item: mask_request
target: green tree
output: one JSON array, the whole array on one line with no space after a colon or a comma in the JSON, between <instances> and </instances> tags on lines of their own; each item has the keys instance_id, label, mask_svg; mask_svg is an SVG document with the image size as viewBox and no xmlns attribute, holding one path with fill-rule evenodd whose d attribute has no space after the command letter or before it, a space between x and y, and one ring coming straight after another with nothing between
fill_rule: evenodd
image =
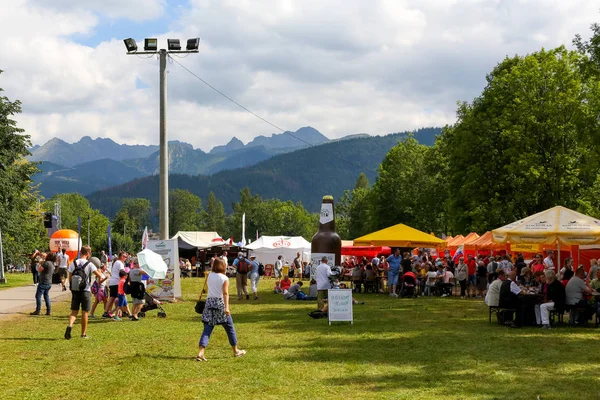
<instances>
[{"instance_id":1,"label":"green tree","mask_svg":"<svg viewBox=\"0 0 600 400\"><path fill-rule=\"evenodd\" d=\"M88 232L88 215L89 217L89 230L90 244L94 253L98 253L102 250L107 250L107 231L109 220L97 210L92 209L88 200L79 194L75 193L69 193L65 194L59 194L54 196L43 204L44 210L54 212L54 204L59 200L61 207L61 227L64 229L78 230L78 218L81 218L81 239L83 244L87 244Z\"/></svg>"},{"instance_id":2,"label":"green tree","mask_svg":"<svg viewBox=\"0 0 600 400\"><path fill-rule=\"evenodd\" d=\"M206 219L206 213L202 206L202 202L200 198L186 190L178 189L169 191L169 233L171 237L179 231L193 231L204 230L204 222Z\"/></svg>"},{"instance_id":3,"label":"green tree","mask_svg":"<svg viewBox=\"0 0 600 400\"><path fill-rule=\"evenodd\" d=\"M370 187L370 183L365 173L360 173L355 185L355 189L369 189Z\"/></svg>"},{"instance_id":4,"label":"green tree","mask_svg":"<svg viewBox=\"0 0 600 400\"><path fill-rule=\"evenodd\" d=\"M482 94L469 103L459 103L457 123L443 132L440 144L448 158L450 191L448 204L449 222L455 234L473 231L482 232L556 205L577 208L597 176L598 156L594 141L600 133L597 117L600 107L598 84L594 77L585 78L579 71L583 55L561 47L550 51L543 50L523 57L517 56L505 59L487 76L487 84Z\"/></svg>"},{"instance_id":5,"label":"green tree","mask_svg":"<svg viewBox=\"0 0 600 400\"><path fill-rule=\"evenodd\" d=\"M211 191L208 196L206 207L206 221L205 226L207 231L214 231L223 236L226 232L226 217L223 204L222 202L218 200L214 193Z\"/></svg>"},{"instance_id":6,"label":"green tree","mask_svg":"<svg viewBox=\"0 0 600 400\"><path fill-rule=\"evenodd\" d=\"M32 176L38 171L37 164L28 162L25 157L31 153L27 150L31 145L29 136L24 134L24 130L18 127L16 121L11 118L21 112L21 104L19 100L13 101L4 96L0 96L0 228L2 232L3 251L6 263L19 263L25 260L27 255L37 248L46 248L48 244L46 232L43 227L41 211L37 206L37 193L32 184ZM0 87L0 92L4 91Z\"/></svg>"},{"instance_id":7,"label":"green tree","mask_svg":"<svg viewBox=\"0 0 600 400\"><path fill-rule=\"evenodd\" d=\"M427 170L431 148L420 144L410 135L389 151L379 169L379 174L372 188L369 202L371 211L372 231L400 223L425 231L436 231L441 228L437 225L435 216L440 211L437 207L438 203L429 201L431 194L431 189L435 183ZM428 203L434 208L425 208ZM357 201L363 197L358 196Z\"/></svg>"},{"instance_id":8,"label":"green tree","mask_svg":"<svg viewBox=\"0 0 600 400\"><path fill-rule=\"evenodd\" d=\"M123 200L123 204L113 219L112 227L114 231L121 233L131 238L133 242L141 242L141 240L145 227L150 226L150 216L151 206L149 200L141 198L128 198Z\"/></svg>"}]
</instances>

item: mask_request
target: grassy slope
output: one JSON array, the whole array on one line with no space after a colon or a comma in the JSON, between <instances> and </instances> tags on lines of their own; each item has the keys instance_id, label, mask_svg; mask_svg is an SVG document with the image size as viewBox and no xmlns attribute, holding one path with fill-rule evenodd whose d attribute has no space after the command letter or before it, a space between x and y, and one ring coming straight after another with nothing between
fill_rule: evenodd
<instances>
[{"instance_id":1,"label":"grassy slope","mask_svg":"<svg viewBox=\"0 0 600 400\"><path fill-rule=\"evenodd\" d=\"M25 273L5 273L5 277L7 280L7 284L0 284L0 290L16 287L29 285L33 284L33 280L32 275L29 271Z\"/></svg>"},{"instance_id":2,"label":"grassy slope","mask_svg":"<svg viewBox=\"0 0 600 400\"><path fill-rule=\"evenodd\" d=\"M141 323L104 321L93 321L89 329L90 341L79 340L79 325L74 328L74 337L70 342L63 339L68 302L55 305L53 318L26 316L0 320L0 392L3 398L126 398L141 399L168 398L277 399L282 398L393 399L536 399L572 399L599 398L597 371L600 363L594 349L598 333L593 329L556 329L548 332L533 328L514 330L487 323L487 309L481 301L446 298L393 299L374 295L356 295L368 304L355 306L355 326L340 322L330 327L325 320L312 320L306 314L316 306L311 302L284 302L280 296L269 293L273 282L262 281L260 302L233 300L232 309L241 347L248 350L247 357L233 359L223 329L217 327L206 352L208 363L193 362L202 325L192 308L202 281L188 278L182 284L185 302L165 305L168 319L158 319L154 310Z\"/></svg>"}]
</instances>

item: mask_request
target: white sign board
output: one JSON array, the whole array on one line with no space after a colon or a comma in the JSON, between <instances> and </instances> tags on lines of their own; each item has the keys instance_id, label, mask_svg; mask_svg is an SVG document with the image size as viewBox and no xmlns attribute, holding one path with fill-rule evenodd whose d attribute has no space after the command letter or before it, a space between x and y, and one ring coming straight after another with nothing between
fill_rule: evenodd
<instances>
[{"instance_id":1,"label":"white sign board","mask_svg":"<svg viewBox=\"0 0 600 400\"><path fill-rule=\"evenodd\" d=\"M172 239L170 240L149 240L147 244L147 248L162 256L168 268L165 279L160 280L148 279L146 289L152 297L161 300L169 301L175 298L181 298L180 272L179 268L178 239Z\"/></svg>"},{"instance_id":2,"label":"white sign board","mask_svg":"<svg viewBox=\"0 0 600 400\"><path fill-rule=\"evenodd\" d=\"M352 289L328 289L328 313L329 325L333 321L348 321L353 325L353 314L352 293Z\"/></svg>"}]
</instances>

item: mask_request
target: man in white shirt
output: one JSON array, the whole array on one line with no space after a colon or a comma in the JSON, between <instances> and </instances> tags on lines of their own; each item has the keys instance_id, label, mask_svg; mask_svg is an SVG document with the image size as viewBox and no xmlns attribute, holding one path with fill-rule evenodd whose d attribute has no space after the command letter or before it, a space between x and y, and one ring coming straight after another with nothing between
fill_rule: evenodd
<instances>
[{"instance_id":1,"label":"man in white shirt","mask_svg":"<svg viewBox=\"0 0 600 400\"><path fill-rule=\"evenodd\" d=\"M554 264L553 257L554 254L552 250L550 250L547 252L547 256L543 261L545 266L545 270L554 270L555 268Z\"/></svg>"},{"instance_id":2,"label":"man in white shirt","mask_svg":"<svg viewBox=\"0 0 600 400\"><path fill-rule=\"evenodd\" d=\"M68 340L71 339L71 330L81 307L82 315L81 325L82 329L81 338L88 339L86 332L88 321L88 314L91 308L91 276L95 275L100 283L106 279L93 263L89 260L91 255L91 248L88 246L82 246L80 253L80 259L74 261L68 268L68 280L71 281L74 271L76 276L82 267L87 279L84 290L79 290L79 287L72 287L75 285L69 284L72 291L71 310L69 317L69 323L66 329L64 337ZM75 264L79 269L75 272ZM95 261L99 263L98 259Z\"/></svg>"},{"instance_id":3,"label":"man in white shirt","mask_svg":"<svg viewBox=\"0 0 600 400\"><path fill-rule=\"evenodd\" d=\"M328 260L327 256L323 256L319 265L316 270L317 292L317 296L318 310L322 309L324 305L324 301L327 297L328 291L331 287L331 284L329 278L332 274L331 267L327 264Z\"/></svg>"},{"instance_id":4,"label":"man in white shirt","mask_svg":"<svg viewBox=\"0 0 600 400\"><path fill-rule=\"evenodd\" d=\"M485 303L490 307L498 307L499 303L500 295L500 289L502 284L506 278L505 271L502 269L497 269L497 278L489 286L485 299Z\"/></svg>"},{"instance_id":5,"label":"man in white shirt","mask_svg":"<svg viewBox=\"0 0 600 400\"><path fill-rule=\"evenodd\" d=\"M102 318L112 318L110 311L116 300L118 292L118 287L120 279L119 274L120 270L125 270L124 263L127 258L128 258L128 254L124 251L119 251L118 255L118 259L113 263L111 271L111 276L108 283L109 289L109 300L106 305L104 315L103 313ZM115 316L116 319L120 317Z\"/></svg>"},{"instance_id":6,"label":"man in white shirt","mask_svg":"<svg viewBox=\"0 0 600 400\"><path fill-rule=\"evenodd\" d=\"M63 291L67 291L65 283L68 274L67 270L69 262L69 257L67 253L66 255L66 249L63 248L61 252L58 256L58 260L59 264L58 272L60 277L62 288Z\"/></svg>"}]
</instances>

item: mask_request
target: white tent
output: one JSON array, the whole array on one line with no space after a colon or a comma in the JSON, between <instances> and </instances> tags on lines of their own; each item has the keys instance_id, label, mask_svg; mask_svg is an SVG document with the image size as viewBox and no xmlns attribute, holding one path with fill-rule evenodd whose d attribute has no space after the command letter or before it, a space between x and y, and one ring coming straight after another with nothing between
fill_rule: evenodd
<instances>
[{"instance_id":1,"label":"white tent","mask_svg":"<svg viewBox=\"0 0 600 400\"><path fill-rule=\"evenodd\" d=\"M171 239L178 239L178 247L186 249L201 248L209 248L213 246L223 245L224 241L217 232L204 232L184 231L180 231Z\"/></svg>"},{"instance_id":2,"label":"white tent","mask_svg":"<svg viewBox=\"0 0 600 400\"><path fill-rule=\"evenodd\" d=\"M310 255L311 243L301 237L267 236L263 236L245 247L250 250L249 255L256 255L257 259L264 264L274 264L278 256L282 254L284 261L291 262L299 251L303 260L309 262L310 260Z\"/></svg>"}]
</instances>

